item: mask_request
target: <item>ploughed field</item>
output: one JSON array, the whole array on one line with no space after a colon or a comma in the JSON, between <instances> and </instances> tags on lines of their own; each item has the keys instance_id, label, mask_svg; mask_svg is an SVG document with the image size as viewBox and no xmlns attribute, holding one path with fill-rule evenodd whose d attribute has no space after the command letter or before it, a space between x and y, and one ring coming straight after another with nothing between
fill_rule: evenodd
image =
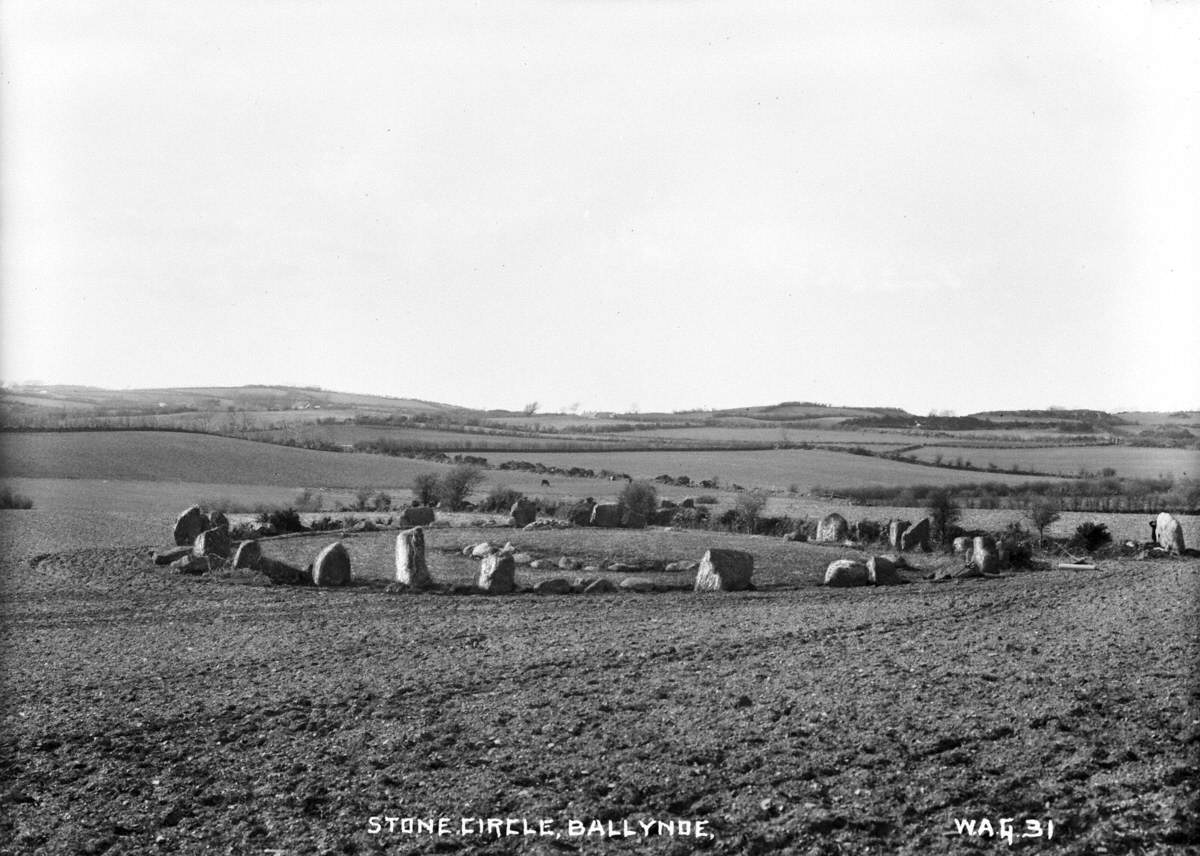
<instances>
[{"instance_id":1,"label":"ploughed field","mask_svg":"<svg viewBox=\"0 0 1200 856\"><path fill-rule=\"evenodd\" d=\"M709 533L431 529L427 548L434 577L465 580L475 568L459 548L486 538L551 558L697 560L708 545L748 550L756 556L757 592L692 594L689 574L655 574L665 590L650 594L500 596L386 593L394 532L346 537L360 583L341 590L269 586L249 573L186 577L152 565L145 546L98 532L97 547L32 550L47 534L19 530L40 520L10 512L0 528L4 670L0 765L0 854L9 853L560 853L651 852L954 853L972 849L954 820L1054 823L1054 838L1025 841L1028 853L1177 853L1200 836L1196 758L1200 748L1200 561L1102 561L1099 571L1018 571L994 580L833 591L819 587L820 572L846 549ZM371 817L446 818L457 834L465 817L547 821L547 837L464 835L372 833ZM601 838L596 830L637 833L650 821L703 823L712 837ZM269 556L307 563L331 535L264 541ZM519 570L518 582L572 573Z\"/></svg>"}]
</instances>

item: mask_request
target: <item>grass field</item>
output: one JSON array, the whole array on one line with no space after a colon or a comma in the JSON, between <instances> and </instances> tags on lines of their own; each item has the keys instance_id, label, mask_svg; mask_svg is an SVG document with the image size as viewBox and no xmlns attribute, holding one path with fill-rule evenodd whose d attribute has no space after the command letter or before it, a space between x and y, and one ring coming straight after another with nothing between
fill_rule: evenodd
<instances>
[{"instance_id":1,"label":"grass field","mask_svg":"<svg viewBox=\"0 0 1200 856\"><path fill-rule=\"evenodd\" d=\"M1113 468L1120 477L1148 477L1170 476L1175 478L1200 476L1200 450L1148 448L1114 445L1017 449L968 447L948 445L932 445L911 452L921 459L932 461L939 453L946 462L960 458L982 468L993 462L1000 468L1021 467L1025 469L1074 476L1081 469L1097 473L1107 467Z\"/></svg>"},{"instance_id":2,"label":"grass field","mask_svg":"<svg viewBox=\"0 0 1200 856\"><path fill-rule=\"evenodd\" d=\"M934 468L884 459L824 450L774 450L732 451L696 451L541 453L524 457L529 460L555 466L576 466L627 473L635 478L651 478L659 474L686 475L694 481L717 477L723 486L735 483L748 487L760 487L785 490L794 484L805 493L815 485L834 486L937 484L957 484L981 481L979 473ZM1032 480L1029 476L988 475L988 479L1012 484Z\"/></svg>"},{"instance_id":3,"label":"grass field","mask_svg":"<svg viewBox=\"0 0 1200 856\"><path fill-rule=\"evenodd\" d=\"M835 428L818 427L792 428L760 422L752 426L705 426L640 430L624 432L616 436L666 440L720 443L842 443L852 445L888 444L899 446L921 441L900 432L839 430Z\"/></svg>"}]
</instances>

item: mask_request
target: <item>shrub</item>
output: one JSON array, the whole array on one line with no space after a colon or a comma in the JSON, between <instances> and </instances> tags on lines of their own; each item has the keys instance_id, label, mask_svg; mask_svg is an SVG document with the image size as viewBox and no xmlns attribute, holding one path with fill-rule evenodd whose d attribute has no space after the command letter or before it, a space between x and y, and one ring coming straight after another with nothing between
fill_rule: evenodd
<instances>
[{"instance_id":1,"label":"shrub","mask_svg":"<svg viewBox=\"0 0 1200 856\"><path fill-rule=\"evenodd\" d=\"M340 521L333 518L328 515L325 515L312 521L309 528L313 531L328 531L336 529L340 529L342 525Z\"/></svg>"},{"instance_id":2,"label":"shrub","mask_svg":"<svg viewBox=\"0 0 1200 856\"><path fill-rule=\"evenodd\" d=\"M658 507L658 501L657 492L653 485L644 481L634 481L626 484L619 497L618 502L621 509L623 518L628 511L641 515L646 521L650 521Z\"/></svg>"},{"instance_id":3,"label":"shrub","mask_svg":"<svg viewBox=\"0 0 1200 856\"><path fill-rule=\"evenodd\" d=\"M296 509L292 508L261 511L255 519L260 525L277 534L306 531Z\"/></svg>"},{"instance_id":4,"label":"shrub","mask_svg":"<svg viewBox=\"0 0 1200 856\"><path fill-rule=\"evenodd\" d=\"M371 496L370 490L364 488L356 491L354 503L349 508L356 511L368 510L370 508Z\"/></svg>"},{"instance_id":5,"label":"shrub","mask_svg":"<svg viewBox=\"0 0 1200 856\"><path fill-rule=\"evenodd\" d=\"M507 486L497 485L492 488L485 498L478 506L477 510L496 513L507 513L516 502L525 497L521 492Z\"/></svg>"},{"instance_id":6,"label":"shrub","mask_svg":"<svg viewBox=\"0 0 1200 856\"><path fill-rule=\"evenodd\" d=\"M703 528L707 525L708 519L708 509L701 507L696 508L678 508L672 520L672 527L695 529Z\"/></svg>"},{"instance_id":7,"label":"shrub","mask_svg":"<svg viewBox=\"0 0 1200 856\"><path fill-rule=\"evenodd\" d=\"M952 500L950 492L941 488L928 496L926 511L930 519L932 538L944 546L949 543L948 534L950 527L958 521L961 516L961 508Z\"/></svg>"},{"instance_id":8,"label":"shrub","mask_svg":"<svg viewBox=\"0 0 1200 856\"><path fill-rule=\"evenodd\" d=\"M451 510L461 509L465 505L468 495L484 480L484 473L478 465L466 463L456 465L442 475L437 482L437 498L443 505Z\"/></svg>"},{"instance_id":9,"label":"shrub","mask_svg":"<svg viewBox=\"0 0 1200 856\"><path fill-rule=\"evenodd\" d=\"M391 510L393 503L392 497L387 493L383 491L378 491L372 496L370 504L373 510L382 512Z\"/></svg>"},{"instance_id":10,"label":"shrub","mask_svg":"<svg viewBox=\"0 0 1200 856\"><path fill-rule=\"evenodd\" d=\"M411 488L415 501L421 505L435 505L438 499L438 492L439 478L436 473L429 472L419 474L415 477Z\"/></svg>"},{"instance_id":11,"label":"shrub","mask_svg":"<svg viewBox=\"0 0 1200 856\"><path fill-rule=\"evenodd\" d=\"M536 503L538 514L545 516L557 516L562 503L558 500L544 497L536 497L532 500Z\"/></svg>"},{"instance_id":12,"label":"shrub","mask_svg":"<svg viewBox=\"0 0 1200 856\"><path fill-rule=\"evenodd\" d=\"M767 502L767 494L761 490L754 490L739 494L736 501L735 510L736 520L740 528L749 533L755 532L756 522Z\"/></svg>"},{"instance_id":13,"label":"shrub","mask_svg":"<svg viewBox=\"0 0 1200 856\"><path fill-rule=\"evenodd\" d=\"M1070 541L1068 546L1084 549L1088 552L1093 552L1108 544L1112 541L1112 537L1105 524L1089 521L1081 524L1077 527Z\"/></svg>"},{"instance_id":14,"label":"shrub","mask_svg":"<svg viewBox=\"0 0 1200 856\"><path fill-rule=\"evenodd\" d=\"M298 492L293 500L293 507L299 511L315 512L321 510L322 502L322 497L307 487Z\"/></svg>"},{"instance_id":15,"label":"shrub","mask_svg":"<svg viewBox=\"0 0 1200 856\"><path fill-rule=\"evenodd\" d=\"M31 498L13 491L9 487L5 487L0 490L0 509L18 509L25 510L33 508L33 502Z\"/></svg>"},{"instance_id":16,"label":"shrub","mask_svg":"<svg viewBox=\"0 0 1200 856\"><path fill-rule=\"evenodd\" d=\"M1060 518L1060 510L1058 504L1050 499L1041 499L1034 502L1028 513L1027 517L1038 532L1039 543L1044 542L1044 530Z\"/></svg>"}]
</instances>

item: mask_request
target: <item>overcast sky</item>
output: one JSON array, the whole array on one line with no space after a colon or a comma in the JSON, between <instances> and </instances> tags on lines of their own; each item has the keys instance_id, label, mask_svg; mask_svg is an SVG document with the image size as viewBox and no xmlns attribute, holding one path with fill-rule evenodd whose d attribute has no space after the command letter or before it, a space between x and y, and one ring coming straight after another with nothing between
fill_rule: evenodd
<instances>
[{"instance_id":1,"label":"overcast sky","mask_svg":"<svg viewBox=\"0 0 1200 856\"><path fill-rule=\"evenodd\" d=\"M491 407L686 409L803 400L957 410L1058 405L1169 410L1200 407L1199 154L1200 4L1117 2L600 2L107 2L10 1L0 5L1 377L118 387L295 383Z\"/></svg>"}]
</instances>

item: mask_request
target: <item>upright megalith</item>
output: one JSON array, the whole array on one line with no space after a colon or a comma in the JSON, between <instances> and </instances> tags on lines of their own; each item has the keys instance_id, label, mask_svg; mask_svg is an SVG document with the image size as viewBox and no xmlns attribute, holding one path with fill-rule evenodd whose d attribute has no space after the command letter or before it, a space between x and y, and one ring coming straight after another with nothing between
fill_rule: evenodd
<instances>
[{"instance_id":1,"label":"upright megalith","mask_svg":"<svg viewBox=\"0 0 1200 856\"><path fill-rule=\"evenodd\" d=\"M833 561L828 567L824 579L824 585L831 587L851 587L866 586L870 584L870 575L867 565L860 561L847 559Z\"/></svg>"},{"instance_id":2,"label":"upright megalith","mask_svg":"<svg viewBox=\"0 0 1200 856\"><path fill-rule=\"evenodd\" d=\"M185 546L192 545L200 534L208 528L208 522L199 506L193 505L180 514L174 528L174 540L177 546Z\"/></svg>"},{"instance_id":3,"label":"upright megalith","mask_svg":"<svg viewBox=\"0 0 1200 856\"><path fill-rule=\"evenodd\" d=\"M1185 548L1185 544L1181 525L1175 517L1166 512L1160 512L1155 521L1155 538L1159 546L1171 553L1181 555Z\"/></svg>"},{"instance_id":4,"label":"upright megalith","mask_svg":"<svg viewBox=\"0 0 1200 856\"><path fill-rule=\"evenodd\" d=\"M751 589L754 560L750 553L736 550L712 548L706 551L701 560L698 568L693 591L735 591Z\"/></svg>"},{"instance_id":5,"label":"upright megalith","mask_svg":"<svg viewBox=\"0 0 1200 856\"><path fill-rule=\"evenodd\" d=\"M197 557L216 556L222 558L228 558L232 551L232 544L227 529L209 529L200 533L195 539L193 545L193 552Z\"/></svg>"},{"instance_id":6,"label":"upright megalith","mask_svg":"<svg viewBox=\"0 0 1200 856\"><path fill-rule=\"evenodd\" d=\"M511 506L510 513L514 527L523 527L531 523L536 519L537 513L537 506L535 502L525 498L520 498Z\"/></svg>"},{"instance_id":7,"label":"upright megalith","mask_svg":"<svg viewBox=\"0 0 1200 856\"><path fill-rule=\"evenodd\" d=\"M891 549L896 550L902 549L902 539L905 532L911 525L909 521L894 519L889 521L888 536L888 542Z\"/></svg>"},{"instance_id":8,"label":"upright megalith","mask_svg":"<svg viewBox=\"0 0 1200 856\"><path fill-rule=\"evenodd\" d=\"M987 575L993 575L999 573L1000 559L999 554L995 540L988 536L976 536L974 540L970 564L981 573Z\"/></svg>"},{"instance_id":9,"label":"upright megalith","mask_svg":"<svg viewBox=\"0 0 1200 856\"><path fill-rule=\"evenodd\" d=\"M399 521L401 525L413 527L416 526L426 526L432 524L435 520L435 511L432 507L426 506L410 506L403 509L399 516Z\"/></svg>"},{"instance_id":10,"label":"upright megalith","mask_svg":"<svg viewBox=\"0 0 1200 856\"><path fill-rule=\"evenodd\" d=\"M904 560L900 557L872 556L866 563L869 584L878 586L903 584L905 580L899 575L899 568L904 566Z\"/></svg>"},{"instance_id":11,"label":"upright megalith","mask_svg":"<svg viewBox=\"0 0 1200 856\"><path fill-rule=\"evenodd\" d=\"M232 565L236 569L246 568L255 569L262 558L261 547L256 540L247 540L239 543L234 553Z\"/></svg>"},{"instance_id":12,"label":"upright megalith","mask_svg":"<svg viewBox=\"0 0 1200 856\"><path fill-rule=\"evenodd\" d=\"M426 559L424 531L420 526L398 533L395 546L395 581L416 588L424 588L433 586L433 581L429 573Z\"/></svg>"},{"instance_id":13,"label":"upright megalith","mask_svg":"<svg viewBox=\"0 0 1200 856\"><path fill-rule=\"evenodd\" d=\"M930 522L928 518L924 518L905 530L900 539L900 550L909 551L919 548L927 552L929 551L930 533Z\"/></svg>"},{"instance_id":14,"label":"upright megalith","mask_svg":"<svg viewBox=\"0 0 1200 856\"><path fill-rule=\"evenodd\" d=\"M228 517L223 512L216 510L209 514L208 529L220 529L227 533L229 532L230 524Z\"/></svg>"},{"instance_id":15,"label":"upright megalith","mask_svg":"<svg viewBox=\"0 0 1200 856\"><path fill-rule=\"evenodd\" d=\"M838 542L845 541L849 536L849 527L845 518L837 513L832 513L822 518L817 527L815 541L822 542Z\"/></svg>"},{"instance_id":16,"label":"upright megalith","mask_svg":"<svg viewBox=\"0 0 1200 856\"><path fill-rule=\"evenodd\" d=\"M516 565L511 554L490 554L482 559L476 587L486 592L498 594L511 592L515 590L516 584L515 569Z\"/></svg>"},{"instance_id":17,"label":"upright megalith","mask_svg":"<svg viewBox=\"0 0 1200 856\"><path fill-rule=\"evenodd\" d=\"M599 503L593 507L590 521L590 525L598 527L615 528L620 526L622 521L621 507L616 503Z\"/></svg>"},{"instance_id":18,"label":"upright megalith","mask_svg":"<svg viewBox=\"0 0 1200 856\"><path fill-rule=\"evenodd\" d=\"M312 567L312 581L314 585L325 587L347 586L351 580L351 566L350 557L343 543L339 541L324 547L317 556Z\"/></svg>"}]
</instances>

